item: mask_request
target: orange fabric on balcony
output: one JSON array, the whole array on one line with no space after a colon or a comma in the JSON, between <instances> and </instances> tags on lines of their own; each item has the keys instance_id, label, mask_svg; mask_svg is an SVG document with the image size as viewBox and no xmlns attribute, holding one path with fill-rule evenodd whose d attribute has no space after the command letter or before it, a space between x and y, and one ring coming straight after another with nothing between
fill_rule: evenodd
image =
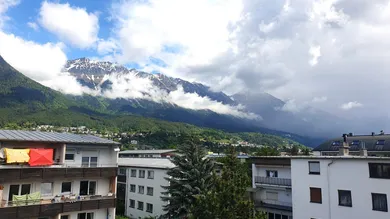
<instances>
[{"instance_id":1,"label":"orange fabric on balcony","mask_svg":"<svg viewBox=\"0 0 390 219\"><path fill-rule=\"evenodd\" d=\"M32 166L45 166L52 165L53 163L53 149L30 149L30 156L29 165Z\"/></svg>"},{"instance_id":2,"label":"orange fabric on balcony","mask_svg":"<svg viewBox=\"0 0 390 219\"><path fill-rule=\"evenodd\" d=\"M6 163L22 163L29 162L30 159L29 154L30 149L13 149L5 148L4 151L5 149L6 159L7 157Z\"/></svg>"}]
</instances>

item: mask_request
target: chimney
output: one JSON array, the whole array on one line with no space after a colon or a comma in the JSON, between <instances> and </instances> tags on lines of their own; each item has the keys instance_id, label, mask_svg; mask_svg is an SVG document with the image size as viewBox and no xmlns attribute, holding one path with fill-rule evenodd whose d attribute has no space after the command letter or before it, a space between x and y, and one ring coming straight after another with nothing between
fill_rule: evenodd
<instances>
[{"instance_id":1,"label":"chimney","mask_svg":"<svg viewBox=\"0 0 390 219\"><path fill-rule=\"evenodd\" d=\"M353 133L349 133L348 136L348 137L352 137L353 135Z\"/></svg>"},{"instance_id":2,"label":"chimney","mask_svg":"<svg viewBox=\"0 0 390 219\"><path fill-rule=\"evenodd\" d=\"M362 156L366 156L364 157L368 156L368 153L366 148L365 147L365 142L361 142L361 146L359 151L359 155Z\"/></svg>"},{"instance_id":3,"label":"chimney","mask_svg":"<svg viewBox=\"0 0 390 219\"><path fill-rule=\"evenodd\" d=\"M348 156L349 154L349 145L347 139L348 135L347 134L343 134L343 143L342 147L339 148L339 156Z\"/></svg>"},{"instance_id":4,"label":"chimney","mask_svg":"<svg viewBox=\"0 0 390 219\"><path fill-rule=\"evenodd\" d=\"M380 132L380 135L384 135L384 131L382 129Z\"/></svg>"}]
</instances>

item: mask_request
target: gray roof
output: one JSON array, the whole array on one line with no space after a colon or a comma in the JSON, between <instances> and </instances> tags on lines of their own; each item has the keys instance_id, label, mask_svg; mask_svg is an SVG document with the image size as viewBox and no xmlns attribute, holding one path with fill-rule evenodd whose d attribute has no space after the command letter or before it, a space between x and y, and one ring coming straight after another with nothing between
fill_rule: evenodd
<instances>
[{"instance_id":1,"label":"gray roof","mask_svg":"<svg viewBox=\"0 0 390 219\"><path fill-rule=\"evenodd\" d=\"M167 149L163 150L128 150L119 152L119 154L161 154L174 152L177 150L173 149Z\"/></svg>"},{"instance_id":2,"label":"gray roof","mask_svg":"<svg viewBox=\"0 0 390 219\"><path fill-rule=\"evenodd\" d=\"M347 139L347 143L348 141L350 147L350 151L359 151L362 146L364 145L364 146L367 150L368 151L390 151L390 135L385 134L387 135L360 135L348 136ZM341 137L337 137L339 138L334 138L327 141L314 148L313 151L338 151L340 146L342 146L343 142L343 138ZM383 145L377 145L378 140L384 140L384 141Z\"/></svg>"},{"instance_id":3,"label":"gray roof","mask_svg":"<svg viewBox=\"0 0 390 219\"><path fill-rule=\"evenodd\" d=\"M163 169L167 169L175 167L175 166L169 159L163 158L118 158L118 166L137 167L152 168Z\"/></svg>"},{"instance_id":4,"label":"gray roof","mask_svg":"<svg viewBox=\"0 0 390 219\"><path fill-rule=\"evenodd\" d=\"M13 142L11 141L36 142L64 143L87 144L93 144L110 145L119 144L119 143L106 139L90 135L80 135L69 133L48 132L32 131L8 130L0 130L0 142L2 141Z\"/></svg>"},{"instance_id":5,"label":"gray roof","mask_svg":"<svg viewBox=\"0 0 390 219\"><path fill-rule=\"evenodd\" d=\"M350 159L369 160L383 160L390 161L390 157L385 157L365 156L354 156L350 155L342 156L313 156L309 155L307 156L303 155L299 155L297 156L252 156L251 159L295 159L339 159Z\"/></svg>"}]
</instances>

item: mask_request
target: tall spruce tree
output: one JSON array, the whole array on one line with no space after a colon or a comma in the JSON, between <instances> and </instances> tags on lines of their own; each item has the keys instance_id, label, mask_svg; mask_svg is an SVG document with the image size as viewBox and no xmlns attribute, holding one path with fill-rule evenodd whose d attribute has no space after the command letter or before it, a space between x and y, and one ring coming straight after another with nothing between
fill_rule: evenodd
<instances>
[{"instance_id":1,"label":"tall spruce tree","mask_svg":"<svg viewBox=\"0 0 390 219\"><path fill-rule=\"evenodd\" d=\"M167 218L177 219L188 218L188 216L197 196L203 191L209 191L213 186L213 178L214 162L207 158L205 158L206 154L205 151L191 141L187 141L186 145L183 146L178 149L178 156L173 157L171 160L175 167L167 171L168 177L165 179L169 182L169 186L162 186L166 190L161 198L162 200L168 203L162 208L167 212L164 216Z\"/></svg>"},{"instance_id":2,"label":"tall spruce tree","mask_svg":"<svg viewBox=\"0 0 390 219\"><path fill-rule=\"evenodd\" d=\"M265 219L265 215L260 212L256 212L254 203L248 199L247 188L250 187L250 178L247 173L247 166L239 161L235 152L234 148L230 147L226 156L222 161L223 163L222 176L214 176L216 181L215 185L212 189L203 191L200 195L197 196L197 200L193 206L191 212L192 213L191 218L198 219Z\"/></svg>"}]
</instances>

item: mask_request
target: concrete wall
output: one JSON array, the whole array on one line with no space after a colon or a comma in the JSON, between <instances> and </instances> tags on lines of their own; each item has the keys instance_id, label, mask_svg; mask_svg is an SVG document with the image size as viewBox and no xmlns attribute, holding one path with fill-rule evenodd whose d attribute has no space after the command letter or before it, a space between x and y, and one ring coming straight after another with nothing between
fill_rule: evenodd
<instances>
[{"instance_id":1,"label":"concrete wall","mask_svg":"<svg viewBox=\"0 0 390 219\"><path fill-rule=\"evenodd\" d=\"M125 211L127 216L131 218L136 218L140 217L142 218L150 216L158 216L164 214L163 209L164 202L162 202L160 197L162 196L161 192L165 190L160 186L166 186L170 184L163 178L168 176L166 175L167 169L145 168L134 168L128 167L126 173L127 177L126 196ZM153 213L146 212L146 203L153 204ZM147 179L147 173L148 169L154 171L154 179ZM138 186L143 184L144 188L144 194L138 194ZM144 202L144 208L142 211L137 209L138 205L138 201ZM137 177L131 177L130 175L131 169L137 169ZM139 178L139 170L146 170L145 178ZM153 196L147 195L147 187L153 187ZM129 198L135 200L135 208L130 208ZM130 192L130 184L136 185L136 193Z\"/></svg>"},{"instance_id":2,"label":"concrete wall","mask_svg":"<svg viewBox=\"0 0 390 219\"><path fill-rule=\"evenodd\" d=\"M99 209L97 210L87 211L73 212L61 214L60 216L64 215L67 215L68 217L68 219L77 219L78 213L86 213L93 212L94 214L94 215L93 219L115 219L115 211L112 211L115 209ZM60 218L62 217L58 217Z\"/></svg>"},{"instance_id":3,"label":"concrete wall","mask_svg":"<svg viewBox=\"0 0 390 219\"><path fill-rule=\"evenodd\" d=\"M117 165L118 157L118 152L114 152L114 147L110 146L102 146L82 145L66 145L66 151L70 153L74 153L75 157L74 161L65 160L65 164L70 167L74 166L77 167L81 166L82 162L82 157L85 156L91 156L98 157L98 167L104 167L115 166Z\"/></svg>"},{"instance_id":4,"label":"concrete wall","mask_svg":"<svg viewBox=\"0 0 390 219\"><path fill-rule=\"evenodd\" d=\"M364 159L359 160L355 159L317 159L320 163L320 175L309 175L308 161L316 161L316 159L309 160L307 159L292 159L292 174L293 208L294 218L304 219L308 218L325 219L367 218L389 218L389 212L373 211L371 193L382 193L387 194L388 203L390 203L390 179L374 179L369 177L369 171L368 162L376 162L373 160L369 161ZM352 199L352 207L339 206L338 197L338 190L350 190ZM322 204L310 203L310 187L317 187L322 189ZM388 160L383 162L389 163Z\"/></svg>"}]
</instances>

